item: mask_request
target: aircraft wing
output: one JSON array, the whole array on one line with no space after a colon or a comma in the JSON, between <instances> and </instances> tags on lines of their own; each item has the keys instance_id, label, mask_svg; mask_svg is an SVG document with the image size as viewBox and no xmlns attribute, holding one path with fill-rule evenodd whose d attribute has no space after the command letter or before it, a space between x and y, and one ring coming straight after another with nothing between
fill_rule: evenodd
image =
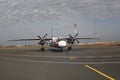
<instances>
[{"instance_id":1,"label":"aircraft wing","mask_svg":"<svg viewBox=\"0 0 120 80\"><path fill-rule=\"evenodd\" d=\"M10 41L28 41L37 40L41 40L39 39L17 39L15 40L7 40Z\"/></svg>"},{"instance_id":2,"label":"aircraft wing","mask_svg":"<svg viewBox=\"0 0 120 80\"><path fill-rule=\"evenodd\" d=\"M97 38L93 38L87 37L89 38L74 38L77 39L99 39ZM72 39L70 38L64 38L67 40Z\"/></svg>"},{"instance_id":3,"label":"aircraft wing","mask_svg":"<svg viewBox=\"0 0 120 80\"><path fill-rule=\"evenodd\" d=\"M97 38L93 38L87 37L89 38L75 38L78 39L99 39Z\"/></svg>"},{"instance_id":4,"label":"aircraft wing","mask_svg":"<svg viewBox=\"0 0 120 80\"><path fill-rule=\"evenodd\" d=\"M71 40L84 39L98 39L97 34L96 32L95 35L97 37L81 37L81 38L76 36L78 36L78 33L77 33L73 36L69 34L69 38L65 38L66 40L70 40L71 38Z\"/></svg>"},{"instance_id":5,"label":"aircraft wing","mask_svg":"<svg viewBox=\"0 0 120 80\"><path fill-rule=\"evenodd\" d=\"M92 38L88 37L84 38L79 38L73 37L70 35L69 34L70 38L64 38L66 39L68 43L73 44L76 40L78 44L79 42L80 44L79 40L82 39L80 40L84 39L89 40L95 39L96 40L99 38Z\"/></svg>"},{"instance_id":6,"label":"aircraft wing","mask_svg":"<svg viewBox=\"0 0 120 80\"><path fill-rule=\"evenodd\" d=\"M15 40L8 40L9 42L12 41L31 41L40 40L42 39L17 39ZM52 38L45 38L47 39L43 39L46 41L52 40Z\"/></svg>"}]
</instances>

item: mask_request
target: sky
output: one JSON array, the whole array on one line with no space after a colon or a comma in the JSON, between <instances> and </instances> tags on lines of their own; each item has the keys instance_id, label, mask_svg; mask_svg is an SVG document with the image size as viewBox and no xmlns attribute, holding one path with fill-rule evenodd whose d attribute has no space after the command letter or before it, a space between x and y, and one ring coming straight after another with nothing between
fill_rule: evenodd
<instances>
[{"instance_id":1,"label":"sky","mask_svg":"<svg viewBox=\"0 0 120 80\"><path fill-rule=\"evenodd\" d=\"M14 44L12 41L12 43L8 43L7 40L13 39L28 38L37 38L36 34L37 35L38 33L41 37L42 36L47 33L49 35L46 37L50 37L51 35L51 27L53 30L54 36L70 37L67 35L69 34L74 35L74 24L77 24L77 31L79 34L78 38L79 37L94 37L94 33L97 32L100 39L99 41L120 41L120 0L0 0L0 45L3 45ZM15 44L20 44L21 43L17 43Z\"/></svg>"}]
</instances>

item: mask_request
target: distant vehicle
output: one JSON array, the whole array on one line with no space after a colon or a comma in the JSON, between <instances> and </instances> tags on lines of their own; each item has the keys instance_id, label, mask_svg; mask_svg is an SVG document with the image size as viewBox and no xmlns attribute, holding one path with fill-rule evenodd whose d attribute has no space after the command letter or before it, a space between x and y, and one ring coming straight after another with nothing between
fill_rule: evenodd
<instances>
[{"instance_id":1,"label":"distant vehicle","mask_svg":"<svg viewBox=\"0 0 120 80\"><path fill-rule=\"evenodd\" d=\"M38 40L39 41L38 45L39 43L42 47L41 46L41 51L45 51L44 45L48 42L46 41L49 41L49 45L50 47L60 49L58 50L63 51L63 48L67 48L67 50L72 50L72 45L75 43L81 43L77 40L82 39L99 39L97 37L93 38L88 37L86 38L77 38L78 34L77 32L74 36L73 36L69 34L69 37L63 37L65 38L61 37L58 37L46 38L47 34L46 34L42 37L38 35L36 36L39 38L35 39L24 39L10 40L7 41L27 41Z\"/></svg>"}]
</instances>

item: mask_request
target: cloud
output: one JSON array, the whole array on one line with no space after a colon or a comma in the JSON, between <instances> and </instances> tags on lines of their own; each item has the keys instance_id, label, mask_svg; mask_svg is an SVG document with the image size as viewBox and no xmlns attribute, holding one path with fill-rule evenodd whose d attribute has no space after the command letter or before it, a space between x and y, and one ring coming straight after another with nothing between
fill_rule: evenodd
<instances>
[{"instance_id":1,"label":"cloud","mask_svg":"<svg viewBox=\"0 0 120 80\"><path fill-rule=\"evenodd\" d=\"M21 23L29 23L38 21L40 22L45 21L58 20L62 20L71 19L75 17L81 17L85 18L87 17L92 18L105 19L109 17L120 17L120 0L34 0L36 1L30 0L1 0L0 3L0 23L4 25L14 24Z\"/></svg>"}]
</instances>

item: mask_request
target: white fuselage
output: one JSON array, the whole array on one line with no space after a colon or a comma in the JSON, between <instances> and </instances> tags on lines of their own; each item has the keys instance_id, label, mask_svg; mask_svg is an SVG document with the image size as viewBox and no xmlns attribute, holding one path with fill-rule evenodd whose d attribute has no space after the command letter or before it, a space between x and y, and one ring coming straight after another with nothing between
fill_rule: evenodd
<instances>
[{"instance_id":1,"label":"white fuselage","mask_svg":"<svg viewBox=\"0 0 120 80\"><path fill-rule=\"evenodd\" d=\"M63 48L67 46L67 42L62 38L52 38L52 40L50 42L50 47L61 48Z\"/></svg>"}]
</instances>

